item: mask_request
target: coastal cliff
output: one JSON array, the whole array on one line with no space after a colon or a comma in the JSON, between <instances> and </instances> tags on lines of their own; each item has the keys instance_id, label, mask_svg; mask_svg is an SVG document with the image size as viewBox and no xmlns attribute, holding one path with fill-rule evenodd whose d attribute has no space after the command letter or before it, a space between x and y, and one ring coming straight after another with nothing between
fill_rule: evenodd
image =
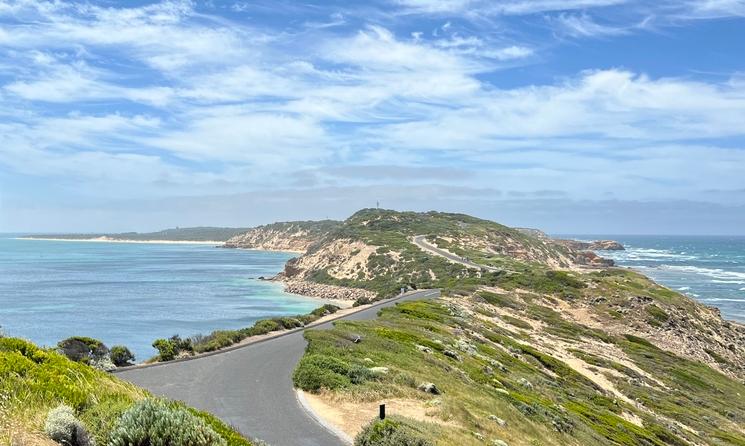
<instances>
[{"instance_id":1,"label":"coastal cliff","mask_svg":"<svg viewBox=\"0 0 745 446\"><path fill-rule=\"evenodd\" d=\"M255 227L234 236L226 241L223 247L228 248L272 250L303 253L314 243L339 226L341 222L330 220L321 221L304 221L282 222Z\"/></svg>"}]
</instances>

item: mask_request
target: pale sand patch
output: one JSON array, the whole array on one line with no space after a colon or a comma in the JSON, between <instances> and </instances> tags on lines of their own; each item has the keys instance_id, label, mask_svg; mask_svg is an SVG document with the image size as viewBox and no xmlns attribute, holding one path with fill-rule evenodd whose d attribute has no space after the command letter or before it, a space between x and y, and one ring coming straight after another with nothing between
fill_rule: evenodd
<instances>
[{"instance_id":1,"label":"pale sand patch","mask_svg":"<svg viewBox=\"0 0 745 446\"><path fill-rule=\"evenodd\" d=\"M418 421L460 427L455 423L443 421L436 416L439 409L435 407L426 407L425 402L420 400L404 399L392 399L381 401L365 402L351 401L340 398L329 392L323 392L319 394L297 391L302 395L313 414L323 422L342 432L351 438L355 437L369 422L378 416L380 404L386 404L386 415L398 415L410 418Z\"/></svg>"}]
</instances>

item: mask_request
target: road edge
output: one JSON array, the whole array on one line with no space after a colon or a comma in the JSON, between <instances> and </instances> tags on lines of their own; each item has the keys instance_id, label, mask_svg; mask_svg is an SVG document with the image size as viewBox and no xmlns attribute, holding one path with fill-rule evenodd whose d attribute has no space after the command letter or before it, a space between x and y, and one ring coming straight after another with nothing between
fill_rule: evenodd
<instances>
[{"instance_id":1,"label":"road edge","mask_svg":"<svg viewBox=\"0 0 745 446\"><path fill-rule=\"evenodd\" d=\"M212 356L229 352L260 343L269 341L313 328L327 323L331 323L350 316L362 311L378 307L389 303L394 302L411 295L428 292L434 290L428 289L407 292L394 297L377 301L368 306L358 306L356 311L333 317L323 321L317 321L306 326L280 332L276 335L262 338L217 350L164 362L159 362L144 364L140 364L124 367L120 367L110 371L109 373L114 374L135 370L164 366L171 364L206 358Z\"/></svg>"},{"instance_id":2,"label":"road edge","mask_svg":"<svg viewBox=\"0 0 745 446\"><path fill-rule=\"evenodd\" d=\"M315 412L307 401L302 390L298 389L295 389L296 398L300 406L314 421L348 445L353 445L354 441L352 438L336 426L328 422L318 415Z\"/></svg>"}]
</instances>

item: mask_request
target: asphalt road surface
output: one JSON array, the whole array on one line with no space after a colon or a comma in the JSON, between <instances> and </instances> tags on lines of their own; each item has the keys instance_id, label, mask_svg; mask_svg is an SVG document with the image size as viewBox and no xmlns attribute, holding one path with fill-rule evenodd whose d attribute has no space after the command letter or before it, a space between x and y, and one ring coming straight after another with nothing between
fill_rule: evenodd
<instances>
[{"instance_id":1,"label":"asphalt road surface","mask_svg":"<svg viewBox=\"0 0 745 446\"><path fill-rule=\"evenodd\" d=\"M478 264L465 259L461 257L439 248L438 247L427 242L424 235L419 235L414 237L413 242L421 249L425 251L445 258L453 262L461 264L470 268L495 272L502 270L499 268Z\"/></svg>"},{"instance_id":2,"label":"asphalt road surface","mask_svg":"<svg viewBox=\"0 0 745 446\"><path fill-rule=\"evenodd\" d=\"M291 379L292 371L303 354L306 344L302 331L298 331L209 356L179 362L165 363L150 367L128 369L117 373L117 376L149 390L154 394L182 401L196 408L210 412L234 427L247 437L261 439L273 446L342 446L345 442L315 420L298 402ZM381 308L393 305L401 301L439 297L439 290L425 290L411 293L398 298L391 299L370 308L342 317L347 320L373 320ZM323 329L332 327L332 321L311 328Z\"/></svg>"}]
</instances>

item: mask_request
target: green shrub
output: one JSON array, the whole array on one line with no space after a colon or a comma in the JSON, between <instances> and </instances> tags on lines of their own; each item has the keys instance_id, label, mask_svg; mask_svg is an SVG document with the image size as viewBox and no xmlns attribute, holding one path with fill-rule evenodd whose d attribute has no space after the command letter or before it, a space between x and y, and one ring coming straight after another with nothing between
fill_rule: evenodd
<instances>
[{"instance_id":1,"label":"green shrub","mask_svg":"<svg viewBox=\"0 0 745 446\"><path fill-rule=\"evenodd\" d=\"M293 374L293 381L295 386L303 390L316 392L323 388L330 389L335 389L348 386L352 381L349 376L350 368L348 364L336 358L318 354L307 355L301 359Z\"/></svg>"},{"instance_id":2,"label":"green shrub","mask_svg":"<svg viewBox=\"0 0 745 446\"><path fill-rule=\"evenodd\" d=\"M157 349L159 353L158 357L159 361L169 361L175 359L176 353L175 347L171 341L167 339L158 339L153 342L152 346Z\"/></svg>"},{"instance_id":3,"label":"green shrub","mask_svg":"<svg viewBox=\"0 0 745 446\"><path fill-rule=\"evenodd\" d=\"M146 399L136 404L122 415L111 435L109 446L226 446L227 442L203 421L184 408L175 403L167 403L152 399Z\"/></svg>"},{"instance_id":4,"label":"green shrub","mask_svg":"<svg viewBox=\"0 0 745 446\"><path fill-rule=\"evenodd\" d=\"M376 374L371 371L366 367L358 365L354 365L349 368L347 375L353 384L361 384L367 381L373 380L376 378Z\"/></svg>"},{"instance_id":5,"label":"green shrub","mask_svg":"<svg viewBox=\"0 0 745 446\"><path fill-rule=\"evenodd\" d=\"M115 366L120 367L131 365L135 358L134 354L125 346L116 345L112 347L110 351L110 355L111 359Z\"/></svg>"},{"instance_id":6,"label":"green shrub","mask_svg":"<svg viewBox=\"0 0 745 446\"><path fill-rule=\"evenodd\" d=\"M50 438L56 442L66 446L87 446L91 444L88 434L84 426L76 417L72 408L66 405L60 405L48 412L44 427L44 431Z\"/></svg>"},{"instance_id":7,"label":"green shrub","mask_svg":"<svg viewBox=\"0 0 745 446\"><path fill-rule=\"evenodd\" d=\"M382 420L375 420L365 426L355 439L354 446L434 446L434 443L424 437L423 432L412 424L406 421L402 418L388 419Z\"/></svg>"},{"instance_id":8,"label":"green shrub","mask_svg":"<svg viewBox=\"0 0 745 446\"><path fill-rule=\"evenodd\" d=\"M168 339L158 339L151 345L159 351L159 355L158 357L159 361L169 361L175 359L180 353L193 353L194 349L192 345L191 339L182 339L179 335L175 335Z\"/></svg>"},{"instance_id":9,"label":"green shrub","mask_svg":"<svg viewBox=\"0 0 745 446\"><path fill-rule=\"evenodd\" d=\"M90 363L91 360L103 358L108 355L109 351L107 347L100 341L89 337L76 336L65 339L59 342L58 347L59 351L69 359L76 362Z\"/></svg>"}]
</instances>

